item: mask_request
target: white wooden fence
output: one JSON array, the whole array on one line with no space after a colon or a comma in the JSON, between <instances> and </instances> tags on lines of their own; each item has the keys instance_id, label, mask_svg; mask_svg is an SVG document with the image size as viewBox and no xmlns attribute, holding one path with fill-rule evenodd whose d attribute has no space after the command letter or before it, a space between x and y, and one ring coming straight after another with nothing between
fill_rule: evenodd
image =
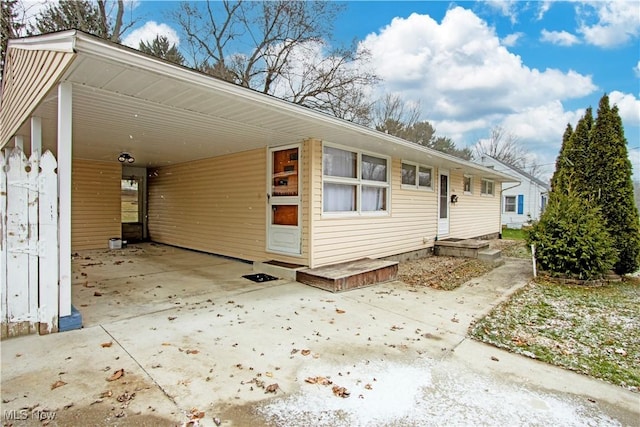
<instances>
[{"instance_id":1,"label":"white wooden fence","mask_svg":"<svg viewBox=\"0 0 640 427\"><path fill-rule=\"evenodd\" d=\"M28 160L21 149L17 147L0 154L0 231L2 236L0 250L0 318L2 338L35 332L46 333L54 332L58 330L59 296L58 193L55 156L48 150L41 156L34 152Z\"/></svg>"}]
</instances>

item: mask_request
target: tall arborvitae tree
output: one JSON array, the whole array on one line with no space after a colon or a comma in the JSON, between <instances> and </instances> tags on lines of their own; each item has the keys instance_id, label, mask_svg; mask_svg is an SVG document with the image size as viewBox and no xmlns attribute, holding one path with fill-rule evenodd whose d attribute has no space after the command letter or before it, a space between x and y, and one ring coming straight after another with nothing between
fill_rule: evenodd
<instances>
[{"instance_id":1,"label":"tall arborvitae tree","mask_svg":"<svg viewBox=\"0 0 640 427\"><path fill-rule=\"evenodd\" d=\"M575 130L569 139L565 159L568 169L567 191L582 195L588 192L589 184L588 182L590 170L589 156L590 144L590 134L593 124L593 119L592 108L588 107L585 112L585 115L579 120Z\"/></svg>"},{"instance_id":2,"label":"tall arborvitae tree","mask_svg":"<svg viewBox=\"0 0 640 427\"><path fill-rule=\"evenodd\" d=\"M572 149L570 146L570 139L573 134L573 128L570 123L568 123L564 133L560 152L556 160L555 170L551 180L551 194L567 194L568 192L570 167L567 157L568 152Z\"/></svg>"},{"instance_id":3,"label":"tall arborvitae tree","mask_svg":"<svg viewBox=\"0 0 640 427\"><path fill-rule=\"evenodd\" d=\"M139 50L145 53L161 58L179 65L183 65L184 61L184 57L180 52L175 44L171 44L167 36L157 35L152 41L148 42L140 41Z\"/></svg>"},{"instance_id":4,"label":"tall arborvitae tree","mask_svg":"<svg viewBox=\"0 0 640 427\"><path fill-rule=\"evenodd\" d=\"M614 240L614 246L619 252L618 260L614 267L615 271L620 274L635 272L640 266L640 221L634 199L633 191L632 174L632 166L628 156L627 144L622 123L617 107L610 108L608 95L604 94L600 101L596 120L590 133L587 185L583 193L588 198L594 201L596 205L600 207L607 228Z\"/></svg>"}]
</instances>

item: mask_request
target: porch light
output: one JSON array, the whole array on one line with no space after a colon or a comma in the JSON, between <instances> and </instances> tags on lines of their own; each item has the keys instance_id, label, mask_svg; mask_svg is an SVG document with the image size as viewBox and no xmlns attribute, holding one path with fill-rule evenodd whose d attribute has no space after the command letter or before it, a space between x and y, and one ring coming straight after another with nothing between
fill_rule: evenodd
<instances>
[{"instance_id":1,"label":"porch light","mask_svg":"<svg viewBox=\"0 0 640 427\"><path fill-rule=\"evenodd\" d=\"M135 162L135 158L130 154L126 152L121 152L118 158L118 160L119 162L124 163L133 163Z\"/></svg>"}]
</instances>

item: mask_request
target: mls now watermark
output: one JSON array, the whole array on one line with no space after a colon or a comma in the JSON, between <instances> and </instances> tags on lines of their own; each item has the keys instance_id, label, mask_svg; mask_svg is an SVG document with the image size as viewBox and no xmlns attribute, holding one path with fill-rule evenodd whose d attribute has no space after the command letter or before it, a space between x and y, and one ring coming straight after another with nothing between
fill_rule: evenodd
<instances>
[{"instance_id":1,"label":"mls now watermark","mask_svg":"<svg viewBox=\"0 0 640 427\"><path fill-rule=\"evenodd\" d=\"M56 412L47 410L36 410L30 411L27 409L21 409L17 410L3 410L3 419L6 421L24 421L30 419L41 421L53 421L56 417Z\"/></svg>"}]
</instances>

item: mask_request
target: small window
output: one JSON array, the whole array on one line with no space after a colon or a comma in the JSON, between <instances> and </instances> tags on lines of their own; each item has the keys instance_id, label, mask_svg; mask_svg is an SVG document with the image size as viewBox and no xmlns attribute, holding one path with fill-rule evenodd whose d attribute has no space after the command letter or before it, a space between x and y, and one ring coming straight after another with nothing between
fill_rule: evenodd
<instances>
[{"instance_id":1,"label":"small window","mask_svg":"<svg viewBox=\"0 0 640 427\"><path fill-rule=\"evenodd\" d=\"M486 195L494 195L494 182L491 180L486 179L482 179L481 186L481 194Z\"/></svg>"},{"instance_id":2,"label":"small window","mask_svg":"<svg viewBox=\"0 0 640 427\"><path fill-rule=\"evenodd\" d=\"M515 213L516 211L516 197L514 196L505 196L504 211L505 212L511 213Z\"/></svg>"},{"instance_id":3,"label":"small window","mask_svg":"<svg viewBox=\"0 0 640 427\"><path fill-rule=\"evenodd\" d=\"M421 188L432 188L432 169L430 168L420 166L419 168L418 181L418 186Z\"/></svg>"},{"instance_id":4,"label":"small window","mask_svg":"<svg viewBox=\"0 0 640 427\"><path fill-rule=\"evenodd\" d=\"M368 155L362 154L361 170L361 178L364 180L382 182L387 182L387 160Z\"/></svg>"},{"instance_id":5,"label":"small window","mask_svg":"<svg viewBox=\"0 0 640 427\"><path fill-rule=\"evenodd\" d=\"M423 189L432 189L433 169L430 167L407 163L402 162L402 185Z\"/></svg>"},{"instance_id":6,"label":"small window","mask_svg":"<svg viewBox=\"0 0 640 427\"><path fill-rule=\"evenodd\" d=\"M469 175L464 175L463 180L463 189L464 193L469 194L473 193L472 192L472 177Z\"/></svg>"},{"instance_id":7,"label":"small window","mask_svg":"<svg viewBox=\"0 0 640 427\"><path fill-rule=\"evenodd\" d=\"M402 184L405 185L415 185L416 181L416 166L403 163L402 164Z\"/></svg>"}]
</instances>

